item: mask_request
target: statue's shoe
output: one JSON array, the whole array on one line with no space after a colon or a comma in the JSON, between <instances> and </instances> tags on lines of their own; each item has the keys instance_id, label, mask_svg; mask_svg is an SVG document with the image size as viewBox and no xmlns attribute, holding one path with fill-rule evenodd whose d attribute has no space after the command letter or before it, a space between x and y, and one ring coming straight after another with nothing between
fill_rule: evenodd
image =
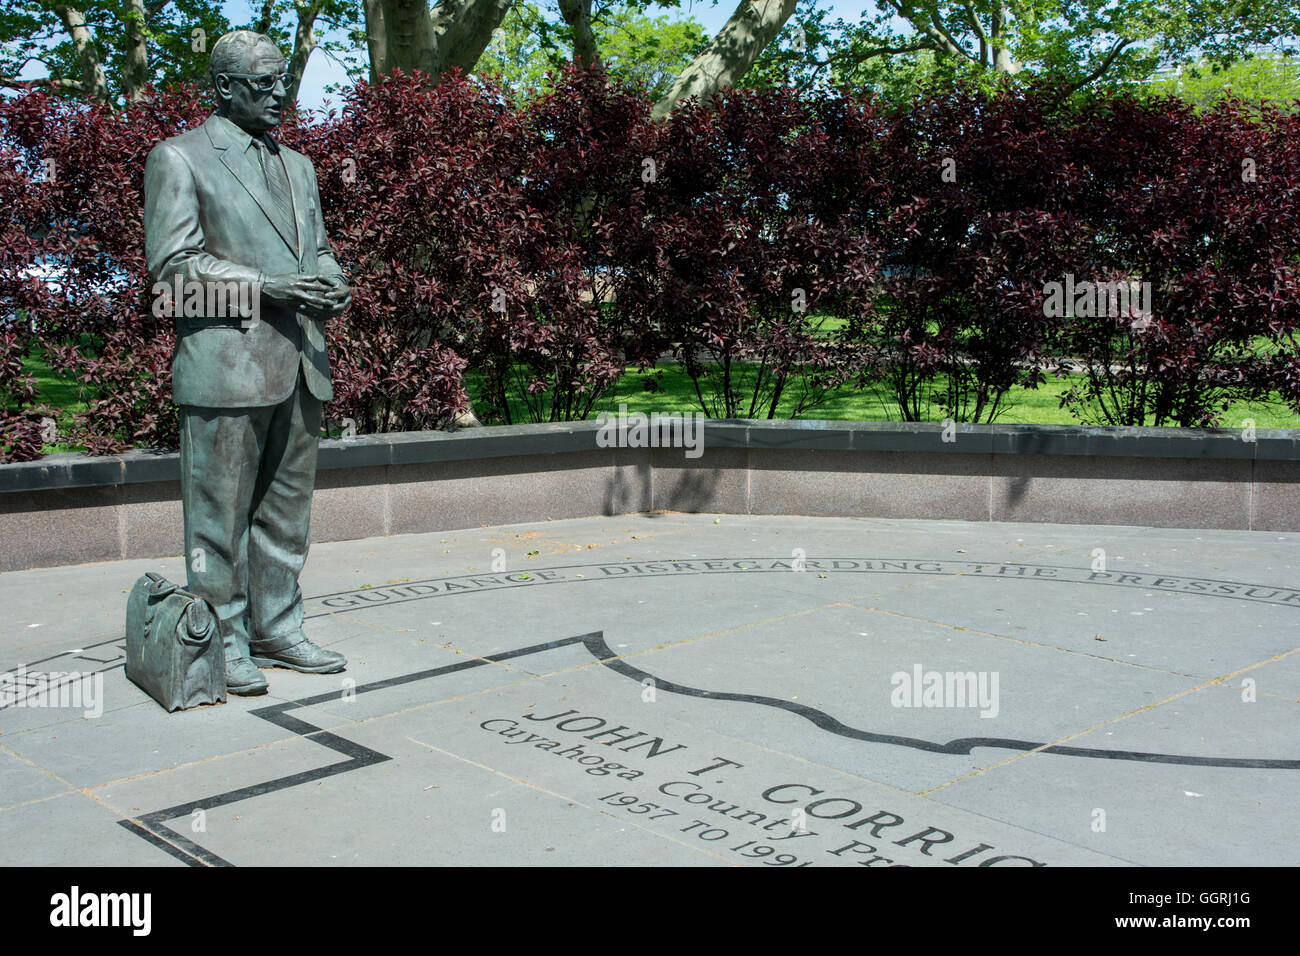
<instances>
[{"instance_id":1,"label":"statue's shoe","mask_svg":"<svg viewBox=\"0 0 1300 956\"><path fill-rule=\"evenodd\" d=\"M228 693L243 696L254 696L264 694L268 691L268 682L249 658L241 657L226 661L226 686Z\"/></svg>"},{"instance_id":2,"label":"statue's shoe","mask_svg":"<svg viewBox=\"0 0 1300 956\"><path fill-rule=\"evenodd\" d=\"M327 674L342 671L347 665L346 658L339 653L323 649L305 638L289 648L266 652L252 651L251 662L259 667L282 667L305 673Z\"/></svg>"}]
</instances>

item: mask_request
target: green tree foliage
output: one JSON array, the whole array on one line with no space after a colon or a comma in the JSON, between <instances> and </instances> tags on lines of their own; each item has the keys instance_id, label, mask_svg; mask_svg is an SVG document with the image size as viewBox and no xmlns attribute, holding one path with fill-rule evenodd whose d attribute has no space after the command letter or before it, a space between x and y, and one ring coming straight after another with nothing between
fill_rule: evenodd
<instances>
[{"instance_id":1,"label":"green tree foliage","mask_svg":"<svg viewBox=\"0 0 1300 956\"><path fill-rule=\"evenodd\" d=\"M1246 60L1263 47L1283 47L1300 37L1300 11L1292 0L948 0L879 0L855 24L816 8L817 0L803 0L778 40L764 51L743 85L761 87L789 82L799 88L845 86L874 89L885 95L907 97L931 81L1052 75L1062 78L1070 90L1093 86L1118 88L1149 80L1159 72L1201 62L1208 71ZM1238 89L1244 88L1248 67L1235 75Z\"/></svg>"},{"instance_id":2,"label":"green tree foliage","mask_svg":"<svg viewBox=\"0 0 1300 956\"><path fill-rule=\"evenodd\" d=\"M674 19L664 15L650 16L643 12L646 4L624 1L598 8L593 6L592 27L605 69L613 79L645 87L655 100L667 92L676 76L707 44L709 36L694 18ZM503 85L529 98L553 89L547 78L548 71L560 68L573 56L571 32L554 9L545 10L524 0L514 3L476 67L475 74L499 74Z\"/></svg>"},{"instance_id":3,"label":"green tree foliage","mask_svg":"<svg viewBox=\"0 0 1300 956\"><path fill-rule=\"evenodd\" d=\"M1172 93L1202 109L1212 109L1216 103L1230 95L1249 103L1270 102L1293 109L1300 108L1300 64L1294 58L1278 54L1265 54L1222 66L1208 60L1202 59L1154 80L1148 86L1154 94Z\"/></svg>"},{"instance_id":4,"label":"green tree foliage","mask_svg":"<svg viewBox=\"0 0 1300 956\"><path fill-rule=\"evenodd\" d=\"M651 17L638 13L634 5L625 4L612 10L609 19L597 22L596 33L607 70L614 76L645 87L655 100L665 94L684 66L703 50L710 38L700 24L692 18L671 20L665 16Z\"/></svg>"},{"instance_id":5,"label":"green tree foliage","mask_svg":"<svg viewBox=\"0 0 1300 956\"><path fill-rule=\"evenodd\" d=\"M146 83L163 87L182 82L204 82L211 46L225 31L249 27L272 37L290 60L290 69L300 75L314 49L339 60L355 80L364 70L365 43L360 0L261 0L247 6L248 20L231 23L220 0L89 0L74 7L55 0L18 0L0 13L0 87L48 87L83 99L120 105L140 96ZM332 39L321 41L318 31L332 35Z\"/></svg>"},{"instance_id":6,"label":"green tree foliage","mask_svg":"<svg viewBox=\"0 0 1300 956\"><path fill-rule=\"evenodd\" d=\"M12 0L0 13L0 84L13 88L25 85L21 77L32 77L36 86L46 86L89 98L121 102L128 96L132 25L142 33L146 44L147 81L160 85L197 79L207 67L207 51L216 38L231 27L218 0L151 0L138 4L114 0L88 0L73 7L45 0ZM86 80L86 61L95 60L102 71L105 95L97 95ZM88 36L88 43L79 43L73 26L83 24Z\"/></svg>"}]
</instances>

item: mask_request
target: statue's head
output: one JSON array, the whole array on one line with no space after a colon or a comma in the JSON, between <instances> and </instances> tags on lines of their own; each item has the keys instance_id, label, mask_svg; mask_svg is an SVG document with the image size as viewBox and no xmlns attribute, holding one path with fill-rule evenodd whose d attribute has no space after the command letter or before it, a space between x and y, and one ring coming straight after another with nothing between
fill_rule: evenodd
<instances>
[{"instance_id":1,"label":"statue's head","mask_svg":"<svg viewBox=\"0 0 1300 956\"><path fill-rule=\"evenodd\" d=\"M273 40L266 36L249 30L236 30L222 36L213 46L210 61L210 71L217 101L217 112L248 132L254 134L276 128L281 120L281 111L287 96L285 59Z\"/></svg>"}]
</instances>

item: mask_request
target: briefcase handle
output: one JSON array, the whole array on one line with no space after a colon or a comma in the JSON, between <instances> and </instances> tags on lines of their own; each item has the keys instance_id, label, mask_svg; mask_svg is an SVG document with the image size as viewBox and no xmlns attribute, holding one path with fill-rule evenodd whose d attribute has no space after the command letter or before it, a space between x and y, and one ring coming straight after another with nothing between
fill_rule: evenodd
<instances>
[{"instance_id":1,"label":"briefcase handle","mask_svg":"<svg viewBox=\"0 0 1300 956\"><path fill-rule=\"evenodd\" d=\"M156 608L170 595L182 591L180 587L153 571L147 571L146 576L150 581L149 589L152 600L148 601L143 629L145 642L151 638ZM207 633L211 625L211 615L206 601L196 596L196 600L191 601L185 611L186 628L191 638L201 638Z\"/></svg>"},{"instance_id":2,"label":"briefcase handle","mask_svg":"<svg viewBox=\"0 0 1300 956\"><path fill-rule=\"evenodd\" d=\"M149 580L149 593L150 599L146 601L146 612L143 624L143 640L147 643L152 639L152 628L156 609L164 598L176 590L175 585L154 571L146 571L146 576Z\"/></svg>"}]
</instances>

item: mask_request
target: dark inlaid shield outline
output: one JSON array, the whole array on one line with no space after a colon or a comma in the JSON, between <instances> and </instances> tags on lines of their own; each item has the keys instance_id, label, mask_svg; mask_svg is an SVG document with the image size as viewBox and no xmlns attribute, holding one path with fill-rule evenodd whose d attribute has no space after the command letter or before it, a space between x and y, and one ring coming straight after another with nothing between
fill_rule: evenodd
<instances>
[{"instance_id":1,"label":"dark inlaid shield outline","mask_svg":"<svg viewBox=\"0 0 1300 956\"><path fill-rule=\"evenodd\" d=\"M851 739L908 747L934 753L969 754L974 747L986 747L1105 759L1249 769L1300 769L1300 760L1206 757L1060 746L1001 738L971 737L942 743L855 729L814 708L784 700L753 695L704 690L665 681L616 657L600 631L512 650L356 686L355 694L366 693L579 644L604 666L636 682L652 680L656 690L713 700L728 700L779 708L806 718L822 730ZM168 826L168 822L202 809L208 810L387 761L393 758L293 716L291 710L336 700L340 693L334 691L254 710L249 713L345 756L343 761L192 801L117 822L132 832L191 866L229 866L233 864Z\"/></svg>"},{"instance_id":2,"label":"dark inlaid shield outline","mask_svg":"<svg viewBox=\"0 0 1300 956\"><path fill-rule=\"evenodd\" d=\"M367 693L581 644L597 663L639 684L650 681L657 690L700 699L735 702L776 708L802 717L824 732L853 740L903 747L937 754L968 755L976 748L1004 749L1023 753L1033 751L1070 757L1244 769L1300 769L1300 759L1200 756L1066 746L998 737L968 737L942 742L853 728L825 712L804 704L766 696L697 688L659 678L621 658L607 645L602 631L596 631L358 685L354 693ZM255 716L342 755L345 759L322 767L281 777L118 821L120 825L191 866L228 866L232 864L169 826L169 822L199 810L231 804L390 760L389 756L295 717L291 711L337 699L339 691L333 691L249 711ZM306 617L328 616L330 598L359 597L362 603L347 607L349 613L406 602L507 588L618 579L568 576L586 570L618 566L618 562L538 568L538 572L557 572L567 575L560 580L531 577L525 572L508 576L516 579L490 588L474 587L411 595L413 585L445 585L495 576L487 573L458 575L380 588L360 588L306 599L322 609ZM1300 609L1299 604L1277 594L1295 594L1290 588L1272 588L1269 595L1255 594L1269 587L1207 578L1193 579L1231 586L1233 593L1174 592ZM1065 577L1016 578L1054 583L1149 588L1146 583L1091 579L1086 569L1007 562L983 562L991 566L1011 564L1028 568L1053 568ZM874 574L969 575L959 568L975 566L977 562L871 559L875 563L905 565L909 570L869 570ZM75 657L109 665L99 671L121 666L120 654L114 661L87 654L122 642L119 638L86 648ZM787 563L763 558L771 566L748 573L790 573ZM683 565L732 564L736 559L696 559ZM687 574L739 573L734 569L676 571ZM917 564L943 566L943 570L912 569ZM864 559L820 559L847 564ZM640 561L640 565L673 564L669 561ZM835 567L831 573L854 573L853 569Z\"/></svg>"}]
</instances>

